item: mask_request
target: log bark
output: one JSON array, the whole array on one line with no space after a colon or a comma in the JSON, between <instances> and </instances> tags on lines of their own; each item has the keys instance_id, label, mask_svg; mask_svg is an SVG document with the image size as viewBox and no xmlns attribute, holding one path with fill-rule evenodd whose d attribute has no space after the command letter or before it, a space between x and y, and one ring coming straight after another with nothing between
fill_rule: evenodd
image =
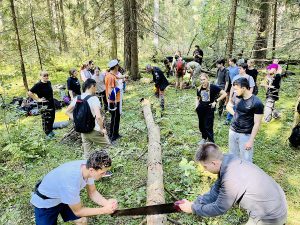
<instances>
[{"instance_id":1,"label":"log bark","mask_svg":"<svg viewBox=\"0 0 300 225\"><path fill-rule=\"evenodd\" d=\"M147 164L148 168L147 193L147 205L163 204L165 201L164 190L163 177L162 154L160 142L160 131L159 126L155 124L151 110L150 103L148 100L142 100L142 104L143 112L147 127L148 131L148 160ZM147 225L155 225L166 224L167 219L166 215L154 215L150 216L147 216Z\"/></svg>"}]
</instances>

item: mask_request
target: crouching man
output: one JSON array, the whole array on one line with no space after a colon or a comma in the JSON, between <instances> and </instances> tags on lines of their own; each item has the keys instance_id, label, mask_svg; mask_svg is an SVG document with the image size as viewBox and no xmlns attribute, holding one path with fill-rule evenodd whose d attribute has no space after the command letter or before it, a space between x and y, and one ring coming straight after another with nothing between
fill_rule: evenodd
<instances>
[{"instance_id":1,"label":"crouching man","mask_svg":"<svg viewBox=\"0 0 300 225\"><path fill-rule=\"evenodd\" d=\"M56 225L59 213L65 222L72 221L77 225L87 225L87 217L102 214L111 214L118 208L117 200L104 198L96 189L94 182L94 180L98 180L108 171L111 166L111 159L105 151L96 151L91 153L88 160L82 160L67 162L49 172L36 186L35 192L32 194L31 203L34 207L35 219L37 225ZM80 192L85 186L91 200L101 207L89 208L82 205L80 198Z\"/></svg>"},{"instance_id":2,"label":"crouching man","mask_svg":"<svg viewBox=\"0 0 300 225\"><path fill-rule=\"evenodd\" d=\"M241 159L233 155L229 154L224 155L214 143L206 143L201 145L196 155L196 162L198 162L208 171L214 174L218 174L218 179L212 187L209 192L199 197L193 202L185 200L179 206L181 210L187 213L193 213L199 216L213 217L223 214L235 204L238 204L247 211L249 219L246 225L285 225L287 217L287 204L284 192L280 186L269 176L261 169L252 163Z\"/></svg>"}]
</instances>

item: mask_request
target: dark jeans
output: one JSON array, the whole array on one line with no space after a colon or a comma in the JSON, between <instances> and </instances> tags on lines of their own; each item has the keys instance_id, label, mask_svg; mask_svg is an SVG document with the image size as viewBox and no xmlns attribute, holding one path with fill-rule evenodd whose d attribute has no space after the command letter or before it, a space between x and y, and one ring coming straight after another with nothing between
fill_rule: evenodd
<instances>
[{"instance_id":1,"label":"dark jeans","mask_svg":"<svg viewBox=\"0 0 300 225\"><path fill-rule=\"evenodd\" d=\"M111 117L110 132L109 136L111 140L115 140L119 135L120 116L120 102L115 103L117 104L113 103L109 103L110 108L109 112L110 110Z\"/></svg>"},{"instance_id":2,"label":"dark jeans","mask_svg":"<svg viewBox=\"0 0 300 225\"><path fill-rule=\"evenodd\" d=\"M41 111L42 115L42 123L43 129L46 135L48 135L53 129L53 125L55 118L55 109L45 109Z\"/></svg>"},{"instance_id":3,"label":"dark jeans","mask_svg":"<svg viewBox=\"0 0 300 225\"><path fill-rule=\"evenodd\" d=\"M213 130L214 118L214 109L209 105L205 106L200 104L199 105L196 110L198 116L199 122L199 129L202 135L203 140L204 139L208 139L210 142L214 142L214 134Z\"/></svg>"},{"instance_id":4,"label":"dark jeans","mask_svg":"<svg viewBox=\"0 0 300 225\"><path fill-rule=\"evenodd\" d=\"M223 100L219 101L218 112L219 116L221 117L224 110L224 106L225 106L226 99L221 99Z\"/></svg>"},{"instance_id":5,"label":"dark jeans","mask_svg":"<svg viewBox=\"0 0 300 225\"><path fill-rule=\"evenodd\" d=\"M70 207L66 204L61 203L61 204L58 205L50 208L40 208L34 207L35 217L36 225L57 225L58 214L59 215L60 214L64 221L64 222L76 220L81 218L79 217L77 217L73 212Z\"/></svg>"},{"instance_id":6,"label":"dark jeans","mask_svg":"<svg viewBox=\"0 0 300 225\"><path fill-rule=\"evenodd\" d=\"M106 95L106 91L102 91L104 92L101 92L97 94L99 98L101 105L104 109L106 112L108 109L108 104Z\"/></svg>"}]
</instances>

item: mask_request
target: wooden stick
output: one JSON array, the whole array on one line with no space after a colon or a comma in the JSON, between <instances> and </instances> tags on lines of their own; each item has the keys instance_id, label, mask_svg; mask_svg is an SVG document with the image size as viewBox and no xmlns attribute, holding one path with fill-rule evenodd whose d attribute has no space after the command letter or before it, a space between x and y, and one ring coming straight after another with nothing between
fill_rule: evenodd
<instances>
[{"instance_id":1,"label":"wooden stick","mask_svg":"<svg viewBox=\"0 0 300 225\"><path fill-rule=\"evenodd\" d=\"M179 222L168 217L167 220L172 223L178 225L183 225L183 224Z\"/></svg>"}]
</instances>

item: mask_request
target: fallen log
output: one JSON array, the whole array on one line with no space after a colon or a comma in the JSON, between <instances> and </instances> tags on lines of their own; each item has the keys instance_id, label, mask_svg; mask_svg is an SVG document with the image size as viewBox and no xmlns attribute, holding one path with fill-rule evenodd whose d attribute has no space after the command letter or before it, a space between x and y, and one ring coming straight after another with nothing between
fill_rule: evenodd
<instances>
[{"instance_id":1,"label":"fallen log","mask_svg":"<svg viewBox=\"0 0 300 225\"><path fill-rule=\"evenodd\" d=\"M155 124L151 110L151 106L149 101L143 99L141 100L143 112L147 127L148 131L148 160L147 165L148 169L147 190L147 205L152 205L161 204L165 203L163 177L162 154L160 142L160 131L159 126ZM167 219L166 215L152 215L147 217L147 225L157 225L166 224Z\"/></svg>"}]
</instances>

